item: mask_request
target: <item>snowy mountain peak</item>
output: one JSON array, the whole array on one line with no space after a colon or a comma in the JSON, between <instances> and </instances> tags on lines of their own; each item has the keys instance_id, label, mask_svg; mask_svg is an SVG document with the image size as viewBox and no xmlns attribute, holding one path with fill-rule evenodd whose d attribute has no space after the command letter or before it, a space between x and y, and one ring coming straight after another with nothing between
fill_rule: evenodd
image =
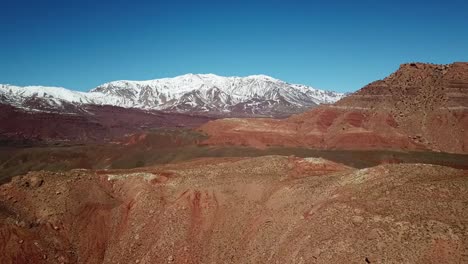
<instances>
[{"instance_id":1,"label":"snowy mountain peak","mask_svg":"<svg viewBox=\"0 0 468 264\"><path fill-rule=\"evenodd\" d=\"M191 73L175 77L141 81L122 80L105 83L93 89L88 93L73 91L58 87L43 87L39 86L21 87L6 85L0 85L0 101L16 105L22 105L31 98L42 99L44 104L55 107L65 104L88 104L107 105L180 112L193 112L226 113L250 115L286 115L299 112L322 103L332 103L342 98L344 94L315 89L304 85L290 84L266 75L252 75L244 77L225 77L212 74L194 74Z\"/></svg>"},{"instance_id":2,"label":"snowy mountain peak","mask_svg":"<svg viewBox=\"0 0 468 264\"><path fill-rule=\"evenodd\" d=\"M257 75L252 75L245 77L247 78L254 79L258 79L272 81L281 81L277 79L267 75L259 74Z\"/></svg>"}]
</instances>

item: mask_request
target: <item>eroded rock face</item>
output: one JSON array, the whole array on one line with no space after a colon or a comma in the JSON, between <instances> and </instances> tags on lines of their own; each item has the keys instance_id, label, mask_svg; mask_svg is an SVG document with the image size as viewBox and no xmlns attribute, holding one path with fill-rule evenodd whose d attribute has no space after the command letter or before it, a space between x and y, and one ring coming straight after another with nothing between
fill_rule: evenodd
<instances>
[{"instance_id":1,"label":"eroded rock face","mask_svg":"<svg viewBox=\"0 0 468 264\"><path fill-rule=\"evenodd\" d=\"M210 122L200 128L211 137L204 143L210 145L245 145L261 147L274 145L281 146L301 146L331 149L393 149L430 150L460 153L468 153L468 63L456 63L448 65L439 65L416 63L402 64L399 70L383 80L371 83L357 92L344 98L333 105L319 107L306 113L296 115L284 120L254 119L227 119Z\"/></svg>"},{"instance_id":2,"label":"eroded rock face","mask_svg":"<svg viewBox=\"0 0 468 264\"><path fill-rule=\"evenodd\" d=\"M468 175L466 171L431 165L385 165L359 170L321 159L304 159L280 156L268 156L257 158L212 158L135 170L92 171L78 170L65 173L37 172L14 178L13 182L0 186L0 257L3 263L345 263L383 263L425 263L436 260L440 263L459 263L467 261L468 239L466 232L468 225ZM41 186L28 184L43 179Z\"/></svg>"},{"instance_id":3,"label":"eroded rock face","mask_svg":"<svg viewBox=\"0 0 468 264\"><path fill-rule=\"evenodd\" d=\"M378 112L384 112L389 113L398 125L398 130L407 135L413 140L424 145L429 149L433 149L452 152L468 152L468 63L455 63L448 65L440 65L416 63L402 64L399 70L383 80L372 83L351 96L340 101L336 105L344 107L353 107L360 106Z\"/></svg>"}]
</instances>

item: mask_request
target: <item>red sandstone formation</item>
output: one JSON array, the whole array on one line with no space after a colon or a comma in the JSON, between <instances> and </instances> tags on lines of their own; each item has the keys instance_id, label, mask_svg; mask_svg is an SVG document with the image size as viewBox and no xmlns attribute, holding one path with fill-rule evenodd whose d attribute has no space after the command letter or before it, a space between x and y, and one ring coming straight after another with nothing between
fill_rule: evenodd
<instances>
[{"instance_id":1,"label":"red sandstone formation","mask_svg":"<svg viewBox=\"0 0 468 264\"><path fill-rule=\"evenodd\" d=\"M455 63L448 65L439 65L416 63L402 64L400 69L383 80L371 83L355 93L339 101L333 105L322 106L305 113L293 116L284 120L260 119L226 119L209 122L200 128L211 137L203 144L214 145L243 145L259 147L274 146L299 146L326 149L394 149L427 150L461 153L468 153L468 63Z\"/></svg>"}]
</instances>

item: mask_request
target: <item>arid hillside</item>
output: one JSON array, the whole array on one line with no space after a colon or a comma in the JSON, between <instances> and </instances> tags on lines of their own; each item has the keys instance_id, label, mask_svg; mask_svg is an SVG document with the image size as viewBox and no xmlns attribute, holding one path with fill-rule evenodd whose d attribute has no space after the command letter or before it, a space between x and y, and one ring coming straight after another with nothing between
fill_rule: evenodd
<instances>
[{"instance_id":1,"label":"arid hillside","mask_svg":"<svg viewBox=\"0 0 468 264\"><path fill-rule=\"evenodd\" d=\"M210 136L204 143L208 145L242 145L262 148L269 146L300 146L324 149L380 149L425 150L459 153L468 153L468 63L455 63L448 65L440 65L416 63L402 64L399 70L384 79L370 84L332 105L322 106L302 114L296 115L284 120L262 119L227 119L212 121L202 126L201 130Z\"/></svg>"},{"instance_id":2,"label":"arid hillside","mask_svg":"<svg viewBox=\"0 0 468 264\"><path fill-rule=\"evenodd\" d=\"M63 113L59 111L47 109L40 111L29 111L9 105L0 103L0 147L2 143L17 146L21 144L35 144L47 142L95 143L100 143L120 139L126 135L154 129L183 127L188 128L198 127L202 124L214 119L212 117L173 113L109 106L86 105L82 106L67 105L67 112Z\"/></svg>"},{"instance_id":3,"label":"arid hillside","mask_svg":"<svg viewBox=\"0 0 468 264\"><path fill-rule=\"evenodd\" d=\"M210 158L175 164L131 170L75 170L65 173L35 172L14 178L11 182L0 187L0 251L2 263L462 263L467 262L468 250L468 173L464 171L440 166L416 164L385 165L359 170L322 159L275 156L265 156L257 158Z\"/></svg>"}]
</instances>

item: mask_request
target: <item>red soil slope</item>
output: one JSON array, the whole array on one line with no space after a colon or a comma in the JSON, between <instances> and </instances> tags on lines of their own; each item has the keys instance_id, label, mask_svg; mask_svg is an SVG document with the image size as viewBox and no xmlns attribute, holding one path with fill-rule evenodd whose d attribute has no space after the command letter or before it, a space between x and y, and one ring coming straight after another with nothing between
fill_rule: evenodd
<instances>
[{"instance_id":1,"label":"red soil slope","mask_svg":"<svg viewBox=\"0 0 468 264\"><path fill-rule=\"evenodd\" d=\"M275 146L299 146L328 149L393 149L430 150L459 153L468 153L468 63L455 63L448 65L439 65L416 63L402 64L399 70L383 80L374 82L333 105L322 106L303 114L293 116L284 120L260 119L226 119L209 122L200 128L211 137L203 143L210 145L243 145L259 147Z\"/></svg>"},{"instance_id":2,"label":"red soil slope","mask_svg":"<svg viewBox=\"0 0 468 264\"><path fill-rule=\"evenodd\" d=\"M321 159L305 159L277 156L267 156L258 158L199 159L190 162L126 171L95 171L77 170L65 173L36 172L14 178L12 182L0 186L0 258L3 263L284 263L466 263L468 254L468 206L468 174L464 171L432 165L381 165L370 169L357 170Z\"/></svg>"},{"instance_id":3,"label":"red soil slope","mask_svg":"<svg viewBox=\"0 0 468 264\"><path fill-rule=\"evenodd\" d=\"M18 140L29 141L55 141L59 140L85 142L101 142L122 137L127 134L142 131L153 128L182 127L195 127L214 119L209 117L188 115L186 114L166 113L158 111L146 111L138 109L132 109L110 106L98 106L90 105L83 108L74 108L72 113L64 114L56 112L34 112L26 111L4 104L0 104L0 139L18 141Z\"/></svg>"}]
</instances>

